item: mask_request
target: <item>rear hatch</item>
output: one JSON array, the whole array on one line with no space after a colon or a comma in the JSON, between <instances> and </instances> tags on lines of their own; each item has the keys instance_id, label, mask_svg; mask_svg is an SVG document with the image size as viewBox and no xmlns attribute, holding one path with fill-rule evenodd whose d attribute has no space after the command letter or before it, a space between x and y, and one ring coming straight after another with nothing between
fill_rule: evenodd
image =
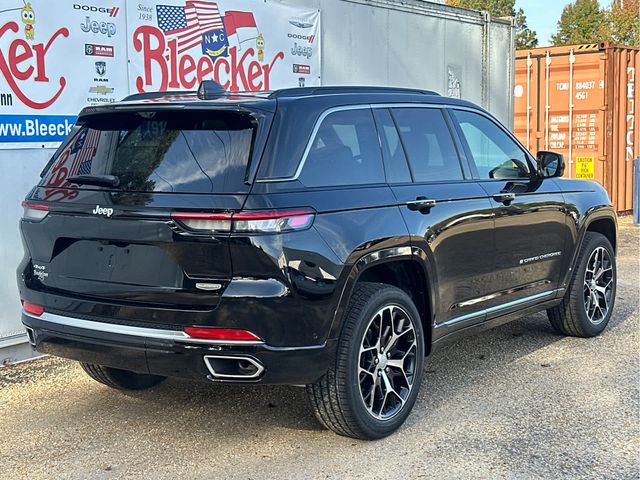
<instances>
[{"instance_id":1,"label":"rear hatch","mask_svg":"<svg viewBox=\"0 0 640 480\"><path fill-rule=\"evenodd\" d=\"M31 262L25 275L28 287L35 290L120 304L206 310L214 308L232 273L228 232L209 232L206 236L190 230L170 216L176 212L216 213L240 210L250 189L248 178L251 163L259 153L255 151L256 141L269 117L242 109L200 110L148 109L120 111L114 109L80 117L77 128L44 170L42 179L25 204L25 219L21 223L24 240Z\"/></svg>"}]
</instances>

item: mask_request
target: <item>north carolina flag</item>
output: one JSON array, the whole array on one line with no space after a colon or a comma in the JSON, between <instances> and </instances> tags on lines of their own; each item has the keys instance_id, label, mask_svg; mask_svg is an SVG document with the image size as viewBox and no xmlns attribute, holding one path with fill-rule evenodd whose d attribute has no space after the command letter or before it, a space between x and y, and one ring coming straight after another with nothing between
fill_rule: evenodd
<instances>
[{"instance_id":1,"label":"north carolina flag","mask_svg":"<svg viewBox=\"0 0 640 480\"><path fill-rule=\"evenodd\" d=\"M256 39L259 33L254 16L251 12L231 11L226 11L223 21L229 43L236 44L239 48L243 42L244 42Z\"/></svg>"}]
</instances>

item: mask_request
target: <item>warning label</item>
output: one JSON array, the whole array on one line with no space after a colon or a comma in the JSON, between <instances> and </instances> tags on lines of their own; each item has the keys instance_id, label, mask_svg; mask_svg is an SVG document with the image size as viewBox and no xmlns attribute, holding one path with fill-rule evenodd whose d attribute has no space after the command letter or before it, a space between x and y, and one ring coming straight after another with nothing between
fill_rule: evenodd
<instances>
[{"instance_id":1,"label":"warning label","mask_svg":"<svg viewBox=\"0 0 640 480\"><path fill-rule=\"evenodd\" d=\"M595 157L576 157L575 178L580 179L594 179L595 163Z\"/></svg>"}]
</instances>

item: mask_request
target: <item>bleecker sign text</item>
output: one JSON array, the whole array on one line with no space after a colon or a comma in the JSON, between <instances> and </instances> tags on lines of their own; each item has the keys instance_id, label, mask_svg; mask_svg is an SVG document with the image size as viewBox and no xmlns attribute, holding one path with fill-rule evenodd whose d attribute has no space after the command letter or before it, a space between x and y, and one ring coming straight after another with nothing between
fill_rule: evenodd
<instances>
[{"instance_id":1,"label":"bleecker sign text","mask_svg":"<svg viewBox=\"0 0 640 480\"><path fill-rule=\"evenodd\" d=\"M13 93L22 103L31 108L40 110L51 106L62 93L66 85L66 79L62 75L58 80L59 87L47 100L39 101L29 98L22 87L23 82L31 81L35 82L50 83L46 70L46 60L48 51L56 40L60 37L69 37L69 30L64 27L55 31L46 43L31 44L22 38L16 38L11 41L8 48L0 50L0 70ZM21 30L16 22L9 22L0 27L0 41L6 35L16 34Z\"/></svg>"},{"instance_id":2,"label":"bleecker sign text","mask_svg":"<svg viewBox=\"0 0 640 480\"><path fill-rule=\"evenodd\" d=\"M197 59L188 54L179 55L176 40L166 41L162 31L155 27L143 25L137 28L133 35L133 45L135 50L142 53L144 62L144 76L138 76L135 81L138 92L144 92L146 87L155 85L152 73L154 64L160 69L160 83L157 88L162 91L179 88L191 89L205 79L212 79L221 84L228 91L250 91L269 90L271 73L274 65L277 61L285 59L282 51L276 53L269 63L259 62L256 50L251 47L239 51L235 46L229 47L229 58L222 57L214 59L205 55Z\"/></svg>"}]
</instances>

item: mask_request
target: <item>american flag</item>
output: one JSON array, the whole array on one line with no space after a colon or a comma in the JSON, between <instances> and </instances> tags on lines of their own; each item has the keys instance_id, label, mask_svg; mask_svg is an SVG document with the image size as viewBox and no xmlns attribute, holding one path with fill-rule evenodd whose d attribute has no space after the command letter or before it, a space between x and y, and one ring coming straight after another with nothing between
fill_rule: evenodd
<instances>
[{"instance_id":1,"label":"american flag","mask_svg":"<svg viewBox=\"0 0 640 480\"><path fill-rule=\"evenodd\" d=\"M195 1L185 1L185 7L165 5L156 5L158 26L164 32L166 37L177 39L178 53L182 53L202 43L202 35L213 30L218 30L223 28L223 22L217 4L213 2L193 0Z\"/></svg>"},{"instance_id":2,"label":"american flag","mask_svg":"<svg viewBox=\"0 0 640 480\"><path fill-rule=\"evenodd\" d=\"M75 153L75 157L69 172L69 176L80 175L89 175L91 171L92 160L96 155L101 133L99 130L89 129L85 129L80 133L78 138L71 149L71 153Z\"/></svg>"}]
</instances>

